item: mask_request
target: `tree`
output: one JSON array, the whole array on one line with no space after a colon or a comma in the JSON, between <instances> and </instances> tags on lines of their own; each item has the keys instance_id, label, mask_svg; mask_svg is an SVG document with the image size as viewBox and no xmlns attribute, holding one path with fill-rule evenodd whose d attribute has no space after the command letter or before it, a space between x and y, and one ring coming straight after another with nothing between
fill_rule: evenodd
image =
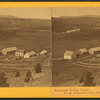
<instances>
[{"instance_id":1,"label":"tree","mask_svg":"<svg viewBox=\"0 0 100 100\"><path fill-rule=\"evenodd\" d=\"M41 66L38 62L35 68L35 73L41 73L42 71L42 70Z\"/></svg>"},{"instance_id":2,"label":"tree","mask_svg":"<svg viewBox=\"0 0 100 100\"><path fill-rule=\"evenodd\" d=\"M92 73L88 72L87 73L85 76L85 77L84 81L83 86L96 86L96 83L94 83L94 77L92 77Z\"/></svg>"},{"instance_id":3,"label":"tree","mask_svg":"<svg viewBox=\"0 0 100 100\"><path fill-rule=\"evenodd\" d=\"M0 87L9 87L9 83L7 83L7 77L5 77L5 73L3 72L1 72L0 75Z\"/></svg>"},{"instance_id":4,"label":"tree","mask_svg":"<svg viewBox=\"0 0 100 100\"><path fill-rule=\"evenodd\" d=\"M31 71L28 71L26 74L26 78L24 80L25 83L30 81L30 80L32 77Z\"/></svg>"},{"instance_id":5,"label":"tree","mask_svg":"<svg viewBox=\"0 0 100 100\"><path fill-rule=\"evenodd\" d=\"M24 80L25 84L26 83L30 81L30 77L26 77Z\"/></svg>"},{"instance_id":6,"label":"tree","mask_svg":"<svg viewBox=\"0 0 100 100\"><path fill-rule=\"evenodd\" d=\"M31 77L32 75L31 76L31 71L29 71L26 73L26 77Z\"/></svg>"},{"instance_id":7,"label":"tree","mask_svg":"<svg viewBox=\"0 0 100 100\"><path fill-rule=\"evenodd\" d=\"M16 77L20 77L20 72L18 71L15 76Z\"/></svg>"},{"instance_id":8,"label":"tree","mask_svg":"<svg viewBox=\"0 0 100 100\"><path fill-rule=\"evenodd\" d=\"M83 75L82 75L79 81L79 83L83 83L84 81L84 79Z\"/></svg>"}]
</instances>

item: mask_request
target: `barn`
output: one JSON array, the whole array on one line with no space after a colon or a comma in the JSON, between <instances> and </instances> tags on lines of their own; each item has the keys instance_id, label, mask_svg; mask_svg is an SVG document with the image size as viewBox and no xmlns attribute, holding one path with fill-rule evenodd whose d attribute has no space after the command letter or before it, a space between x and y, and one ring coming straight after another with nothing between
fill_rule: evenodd
<instances>
[{"instance_id":1,"label":"barn","mask_svg":"<svg viewBox=\"0 0 100 100\"><path fill-rule=\"evenodd\" d=\"M15 54L15 51L18 49L15 47L12 47L8 48L4 48L2 51L3 56L4 55L11 54Z\"/></svg>"},{"instance_id":2,"label":"barn","mask_svg":"<svg viewBox=\"0 0 100 100\"><path fill-rule=\"evenodd\" d=\"M66 59L70 60L77 57L76 56L76 55L74 51L66 51L64 54L64 59Z\"/></svg>"},{"instance_id":3,"label":"barn","mask_svg":"<svg viewBox=\"0 0 100 100\"><path fill-rule=\"evenodd\" d=\"M33 51L29 52L27 52L24 56L24 58L29 58L35 55L36 53Z\"/></svg>"},{"instance_id":4,"label":"barn","mask_svg":"<svg viewBox=\"0 0 100 100\"><path fill-rule=\"evenodd\" d=\"M100 47L96 47L94 48L90 48L89 50L89 54L91 54L91 55L99 53L100 55Z\"/></svg>"},{"instance_id":5,"label":"barn","mask_svg":"<svg viewBox=\"0 0 100 100\"><path fill-rule=\"evenodd\" d=\"M47 54L47 50L42 50L40 53L40 55L46 55Z\"/></svg>"},{"instance_id":6,"label":"barn","mask_svg":"<svg viewBox=\"0 0 100 100\"><path fill-rule=\"evenodd\" d=\"M18 57L24 57L25 51L26 50L21 49L17 49L15 53L15 56Z\"/></svg>"},{"instance_id":7,"label":"barn","mask_svg":"<svg viewBox=\"0 0 100 100\"><path fill-rule=\"evenodd\" d=\"M83 48L76 51L76 56L79 57L84 55L88 55L89 53L87 49L85 48Z\"/></svg>"}]
</instances>

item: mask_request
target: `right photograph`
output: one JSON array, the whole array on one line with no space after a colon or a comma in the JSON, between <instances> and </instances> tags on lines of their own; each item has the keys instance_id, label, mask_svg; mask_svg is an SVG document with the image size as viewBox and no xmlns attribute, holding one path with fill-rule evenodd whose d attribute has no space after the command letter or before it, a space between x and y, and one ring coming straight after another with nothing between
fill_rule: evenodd
<instances>
[{"instance_id":1,"label":"right photograph","mask_svg":"<svg viewBox=\"0 0 100 100\"><path fill-rule=\"evenodd\" d=\"M53 7L52 10L52 56L53 54L52 63L52 83L53 87L87 87L91 86L93 87L100 86L100 7Z\"/></svg>"}]
</instances>

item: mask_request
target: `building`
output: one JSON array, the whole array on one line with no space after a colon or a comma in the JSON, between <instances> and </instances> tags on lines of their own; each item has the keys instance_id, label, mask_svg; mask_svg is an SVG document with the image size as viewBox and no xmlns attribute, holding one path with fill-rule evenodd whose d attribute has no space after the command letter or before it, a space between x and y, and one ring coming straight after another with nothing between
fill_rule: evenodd
<instances>
[{"instance_id":1,"label":"building","mask_svg":"<svg viewBox=\"0 0 100 100\"><path fill-rule=\"evenodd\" d=\"M24 58L29 58L35 55L36 53L33 51L29 52L27 52L24 56Z\"/></svg>"},{"instance_id":2,"label":"building","mask_svg":"<svg viewBox=\"0 0 100 100\"><path fill-rule=\"evenodd\" d=\"M5 55L10 54L14 54L17 49L16 47L11 47L9 48L5 48L2 50L2 54Z\"/></svg>"},{"instance_id":3,"label":"building","mask_svg":"<svg viewBox=\"0 0 100 100\"><path fill-rule=\"evenodd\" d=\"M21 49L17 49L15 53L15 56L18 57L24 57L25 51L26 50Z\"/></svg>"},{"instance_id":4,"label":"building","mask_svg":"<svg viewBox=\"0 0 100 100\"><path fill-rule=\"evenodd\" d=\"M40 53L40 55L46 55L47 54L47 50L42 50Z\"/></svg>"},{"instance_id":5,"label":"building","mask_svg":"<svg viewBox=\"0 0 100 100\"><path fill-rule=\"evenodd\" d=\"M70 60L77 57L76 56L76 55L74 51L66 51L64 54L64 59L66 59Z\"/></svg>"},{"instance_id":6,"label":"building","mask_svg":"<svg viewBox=\"0 0 100 100\"><path fill-rule=\"evenodd\" d=\"M79 30L81 29L72 29L74 30L70 30L66 31L66 33L77 32L81 31Z\"/></svg>"},{"instance_id":7,"label":"building","mask_svg":"<svg viewBox=\"0 0 100 100\"><path fill-rule=\"evenodd\" d=\"M100 53L100 47L96 47L94 48L90 48L89 50L89 54L93 55L92 54Z\"/></svg>"},{"instance_id":8,"label":"building","mask_svg":"<svg viewBox=\"0 0 100 100\"><path fill-rule=\"evenodd\" d=\"M80 49L76 51L76 55L77 57L85 55L88 55L89 53L87 49L85 48L81 48L83 49Z\"/></svg>"}]
</instances>

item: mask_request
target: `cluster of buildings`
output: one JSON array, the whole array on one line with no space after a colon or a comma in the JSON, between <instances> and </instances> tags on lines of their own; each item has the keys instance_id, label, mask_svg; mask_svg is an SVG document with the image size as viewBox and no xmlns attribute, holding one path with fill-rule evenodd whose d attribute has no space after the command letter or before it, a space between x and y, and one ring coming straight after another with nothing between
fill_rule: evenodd
<instances>
[{"instance_id":1,"label":"cluster of buildings","mask_svg":"<svg viewBox=\"0 0 100 100\"><path fill-rule=\"evenodd\" d=\"M85 48L80 49L76 51L65 51L64 55L64 59L68 59L69 60L80 57L88 55L91 55L98 54L99 57L100 55L100 47L94 47L96 48L91 48L88 50Z\"/></svg>"},{"instance_id":2,"label":"cluster of buildings","mask_svg":"<svg viewBox=\"0 0 100 100\"><path fill-rule=\"evenodd\" d=\"M29 58L35 55L43 55L47 54L47 50L42 50L41 52L37 53L33 52L35 51L26 52L26 51L22 49L18 49L15 47L11 47L9 48L5 48L0 52L2 56L3 55L14 54L16 56L14 57L21 58L19 57L25 58Z\"/></svg>"}]
</instances>

